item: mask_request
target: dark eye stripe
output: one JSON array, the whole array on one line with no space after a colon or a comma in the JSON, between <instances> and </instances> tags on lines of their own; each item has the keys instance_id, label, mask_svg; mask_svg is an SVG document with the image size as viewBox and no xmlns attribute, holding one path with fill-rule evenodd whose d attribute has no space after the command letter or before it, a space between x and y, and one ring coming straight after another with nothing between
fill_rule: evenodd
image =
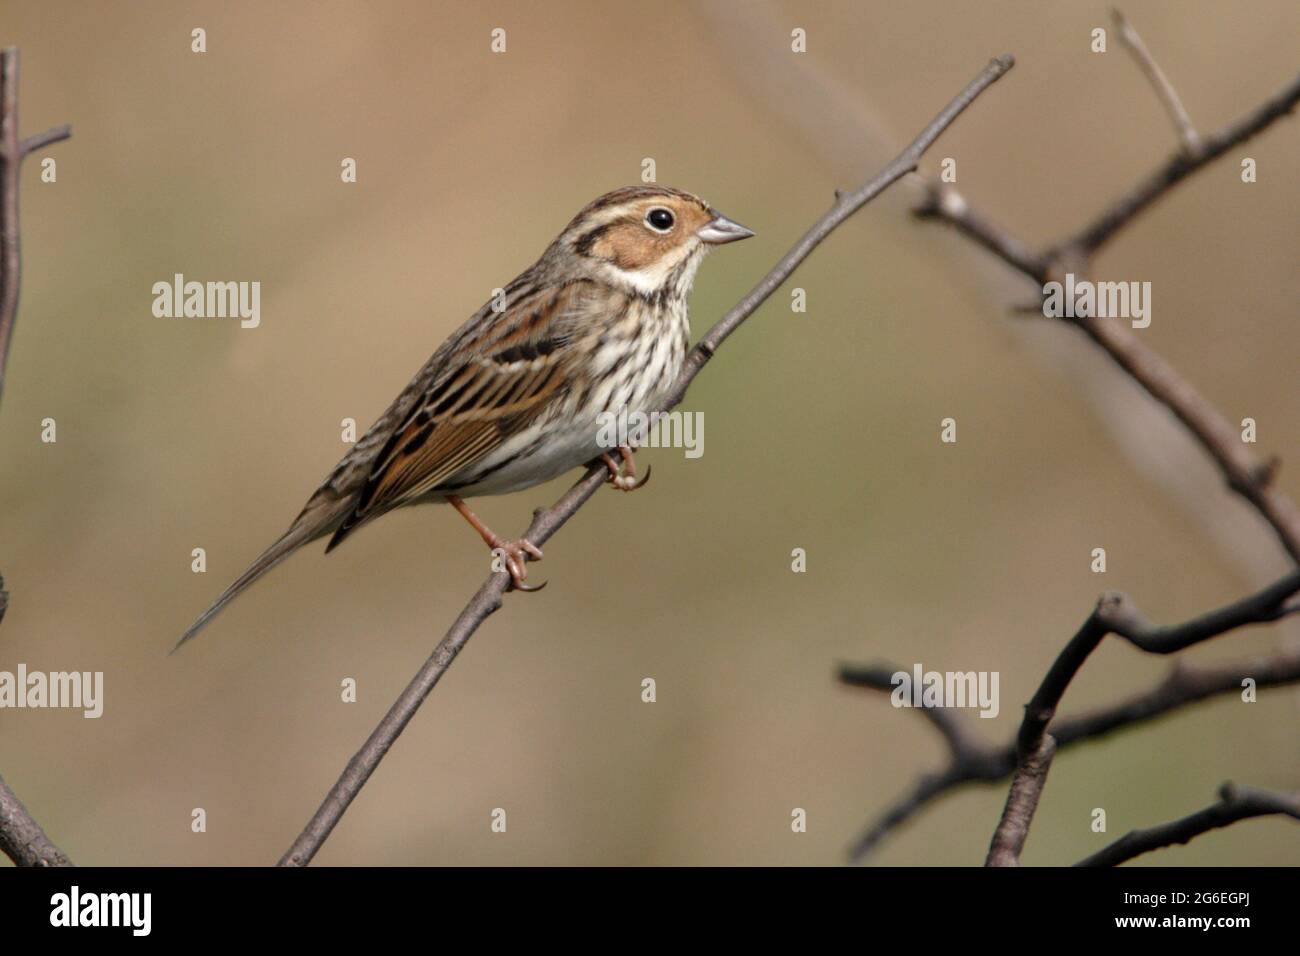
<instances>
[{"instance_id":1,"label":"dark eye stripe","mask_svg":"<svg viewBox=\"0 0 1300 956\"><path fill-rule=\"evenodd\" d=\"M580 237L575 245L575 250L579 255L590 256L594 245L614 223L606 223L591 230Z\"/></svg>"}]
</instances>

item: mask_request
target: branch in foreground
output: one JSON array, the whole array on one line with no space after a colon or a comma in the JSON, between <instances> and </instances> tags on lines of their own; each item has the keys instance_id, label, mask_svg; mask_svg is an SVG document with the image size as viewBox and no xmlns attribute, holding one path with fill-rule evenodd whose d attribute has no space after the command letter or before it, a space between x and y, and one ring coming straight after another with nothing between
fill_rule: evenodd
<instances>
[{"instance_id":1,"label":"branch in foreground","mask_svg":"<svg viewBox=\"0 0 1300 956\"><path fill-rule=\"evenodd\" d=\"M1075 865L1081 867L1096 867L1115 866L1147 852L1176 844L1185 844L1194 838L1211 830L1226 827L1241 820L1268 815L1285 815L1300 821L1300 794L1281 794L1225 782L1219 792L1220 800L1207 808L1183 818L1142 830L1135 830Z\"/></svg>"},{"instance_id":2,"label":"branch in foreground","mask_svg":"<svg viewBox=\"0 0 1300 956\"><path fill-rule=\"evenodd\" d=\"M1037 750L1020 761L1011 785L1000 823L993 836L985 863L986 867L1017 866L1054 756L1056 745L1052 736L1044 734L1041 739Z\"/></svg>"},{"instance_id":3,"label":"branch in foreground","mask_svg":"<svg viewBox=\"0 0 1300 956\"><path fill-rule=\"evenodd\" d=\"M1274 584L1235 603L1176 626L1160 628L1151 626L1126 596L1112 591L1102 596L1095 609L1057 658L1028 705L1017 738L1017 765L1011 787L1012 793L993 837L993 846L1002 850L996 856L991 850L988 865L1016 865L1025 838L1020 833L1028 830L1052 755L1047 728L1066 689L1092 652L1108 634L1116 634L1147 653L1171 654L1248 624L1272 622L1298 609L1286 603L1300 588L1300 569ZM1012 796L1036 787L1031 797L1015 803Z\"/></svg>"},{"instance_id":4,"label":"branch in foreground","mask_svg":"<svg viewBox=\"0 0 1300 956\"><path fill-rule=\"evenodd\" d=\"M1190 705L1220 695L1240 693L1243 679L1250 678L1258 689L1300 683L1300 648L1273 656L1207 666L1175 665L1161 682L1150 689L1112 705L1070 717L1053 719L1046 728L1059 749L1140 725ZM948 746L948 764L940 771L923 775L911 790L894 803L859 837L850 850L850 859L858 862L896 828L941 795L970 784L997 782L1013 774L1017 764L1016 740L994 746L973 740L963 721L943 709L925 708L920 712L938 726ZM841 668L840 680L849 685L887 693L894 689L893 675L906 670L893 665L864 666L848 665ZM1181 641L1192 623L1203 629L1209 615L1174 629L1155 630L1146 625L1146 633L1174 634ZM1292 585L1300 592L1300 572L1273 585L1281 591ZM1277 606L1284 613L1294 609L1284 601ZM1242 601L1230 606L1240 616ZM1277 593L1271 588L1259 593L1271 596Z\"/></svg>"},{"instance_id":5,"label":"branch in foreground","mask_svg":"<svg viewBox=\"0 0 1300 956\"><path fill-rule=\"evenodd\" d=\"M19 867L64 867L74 865L68 856L55 846L1 777L0 779L0 850Z\"/></svg>"},{"instance_id":6,"label":"branch in foreground","mask_svg":"<svg viewBox=\"0 0 1300 956\"><path fill-rule=\"evenodd\" d=\"M3 392L5 372L17 310L20 277L19 176L22 159L34 150L69 137L70 127L62 126L20 141L18 122L18 50L9 46L0 51L0 396ZM72 863L48 838L4 780L0 777L0 848L17 866L66 866ZM0 577L0 620L4 618L8 597Z\"/></svg>"},{"instance_id":7,"label":"branch in foreground","mask_svg":"<svg viewBox=\"0 0 1300 956\"><path fill-rule=\"evenodd\" d=\"M1070 269L1082 269L1092 255L1139 214L1183 179L1292 112L1300 98L1300 75L1265 103L1217 132L1201 138L1196 149L1180 151L1073 236L1037 254L976 210L952 187L934 182L927 183L927 197L915 211L917 217L946 223L1033 281L1039 288ZM1300 563L1300 509L1273 484L1277 461L1261 462L1253 456L1226 418L1187 381L1119 321L1092 317L1069 318L1151 396L1174 414L1217 465L1229 487L1244 499L1269 523L1289 557Z\"/></svg>"},{"instance_id":8,"label":"branch in foreground","mask_svg":"<svg viewBox=\"0 0 1300 956\"><path fill-rule=\"evenodd\" d=\"M1252 595L1176 626L1154 627L1149 624L1126 595L1116 592L1103 594L1095 609L1057 658L1029 703L1018 736L1018 747L1021 753L1034 754L1065 691L1092 651L1111 633L1119 636L1146 653L1163 655L1174 653L1247 625L1272 622L1299 609L1287 601L1300 590L1300 569Z\"/></svg>"},{"instance_id":9,"label":"branch in foreground","mask_svg":"<svg viewBox=\"0 0 1300 956\"><path fill-rule=\"evenodd\" d=\"M833 207L810 228L745 297L729 310L703 337L687 357L681 376L666 404L666 410L679 404L693 380L726 340L792 273L835 228L892 184L917 169L921 156L974 100L1015 65L1013 57L1006 55L994 60L879 174L852 193L838 194ZM280 861L281 866L299 866L308 864L399 735L480 624L501 606L508 575L494 573L488 578L359 751L353 757L309 823ZM541 546L602 486L606 472L603 465L592 467L553 507L536 512L525 538Z\"/></svg>"}]
</instances>

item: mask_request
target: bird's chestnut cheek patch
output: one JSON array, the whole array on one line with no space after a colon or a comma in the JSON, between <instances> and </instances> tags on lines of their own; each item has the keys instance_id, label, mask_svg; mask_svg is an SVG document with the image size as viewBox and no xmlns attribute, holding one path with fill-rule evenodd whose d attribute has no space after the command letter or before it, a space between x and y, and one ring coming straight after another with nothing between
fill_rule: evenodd
<instances>
[{"instance_id":1,"label":"bird's chestnut cheek patch","mask_svg":"<svg viewBox=\"0 0 1300 956\"><path fill-rule=\"evenodd\" d=\"M594 254L609 261L621 270L636 272L661 262L679 245L679 239L674 235L658 236L652 233L640 222L632 223L621 223L608 229L592 249Z\"/></svg>"}]
</instances>

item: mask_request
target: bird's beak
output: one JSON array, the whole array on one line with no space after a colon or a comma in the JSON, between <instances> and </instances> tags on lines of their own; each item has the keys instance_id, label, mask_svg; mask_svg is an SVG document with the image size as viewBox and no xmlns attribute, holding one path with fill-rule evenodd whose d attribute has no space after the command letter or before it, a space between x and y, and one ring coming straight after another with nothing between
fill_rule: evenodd
<instances>
[{"instance_id":1,"label":"bird's beak","mask_svg":"<svg viewBox=\"0 0 1300 956\"><path fill-rule=\"evenodd\" d=\"M712 210L715 216L712 220L698 230L696 234L703 242L711 244L723 244L747 238L756 235L753 231Z\"/></svg>"}]
</instances>

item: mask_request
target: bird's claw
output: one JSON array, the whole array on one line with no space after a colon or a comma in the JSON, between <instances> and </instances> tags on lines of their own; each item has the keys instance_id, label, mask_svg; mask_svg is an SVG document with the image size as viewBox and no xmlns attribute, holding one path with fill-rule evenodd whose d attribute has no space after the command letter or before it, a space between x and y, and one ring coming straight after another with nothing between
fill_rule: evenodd
<instances>
[{"instance_id":1,"label":"bird's claw","mask_svg":"<svg viewBox=\"0 0 1300 956\"><path fill-rule=\"evenodd\" d=\"M543 589L547 582L534 586L524 584L527 574L526 566L528 556L539 561L544 557L542 550L523 538L514 540L497 542L493 548L493 554L500 559L504 571L510 575L511 589L524 592L535 592Z\"/></svg>"},{"instance_id":2,"label":"bird's claw","mask_svg":"<svg viewBox=\"0 0 1300 956\"><path fill-rule=\"evenodd\" d=\"M647 465L645 474L638 478L635 467L635 461L632 450L626 447L619 447L622 463L617 463L609 453L602 454L601 458L609 473L608 480L612 487L623 492L630 492L638 489L648 482L651 472L651 467Z\"/></svg>"},{"instance_id":3,"label":"bird's claw","mask_svg":"<svg viewBox=\"0 0 1300 956\"><path fill-rule=\"evenodd\" d=\"M639 477L634 474L611 476L610 481L613 487L620 491L627 492L635 491L648 483L652 470L651 466L647 465L644 475Z\"/></svg>"}]
</instances>

